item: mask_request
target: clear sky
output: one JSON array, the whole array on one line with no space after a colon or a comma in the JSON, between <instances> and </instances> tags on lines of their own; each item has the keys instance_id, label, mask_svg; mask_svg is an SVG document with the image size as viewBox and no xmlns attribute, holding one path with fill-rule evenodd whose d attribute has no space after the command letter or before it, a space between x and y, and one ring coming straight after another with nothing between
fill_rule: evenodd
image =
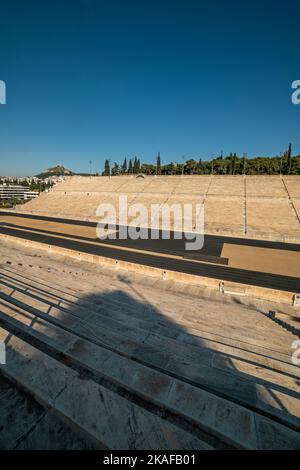
<instances>
[{"instance_id":1,"label":"clear sky","mask_svg":"<svg viewBox=\"0 0 300 470\"><path fill-rule=\"evenodd\" d=\"M300 78L300 1L256 0L241 1L111 0L2 0L0 5L0 79L7 83L7 105L0 105L0 174L30 175L60 163L75 171L89 171L89 160L93 160L93 171L101 171L105 157L118 162L137 154L143 161L153 161L159 150L164 164L169 161L181 161L181 157L209 159L214 154L235 152L253 155L275 155L287 148L289 141L293 146L293 153L300 153L300 107L291 103L291 82Z\"/></svg>"}]
</instances>

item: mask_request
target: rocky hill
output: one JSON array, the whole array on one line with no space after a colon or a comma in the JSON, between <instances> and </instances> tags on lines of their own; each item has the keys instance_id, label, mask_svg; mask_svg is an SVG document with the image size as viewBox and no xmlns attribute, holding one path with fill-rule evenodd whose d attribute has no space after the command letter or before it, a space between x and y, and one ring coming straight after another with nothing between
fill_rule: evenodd
<instances>
[{"instance_id":1,"label":"rocky hill","mask_svg":"<svg viewBox=\"0 0 300 470\"><path fill-rule=\"evenodd\" d=\"M62 165L57 165L57 166L50 168L41 173L37 175L36 176L43 179L46 178L53 176L70 176L76 174L70 170L66 168Z\"/></svg>"}]
</instances>

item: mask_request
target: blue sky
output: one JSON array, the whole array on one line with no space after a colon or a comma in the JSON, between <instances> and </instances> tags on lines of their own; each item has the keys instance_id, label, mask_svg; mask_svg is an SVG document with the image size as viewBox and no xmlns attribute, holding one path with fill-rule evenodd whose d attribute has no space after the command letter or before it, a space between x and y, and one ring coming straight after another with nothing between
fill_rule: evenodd
<instances>
[{"instance_id":1,"label":"blue sky","mask_svg":"<svg viewBox=\"0 0 300 470\"><path fill-rule=\"evenodd\" d=\"M300 106L293 105L290 98L292 81L300 78L299 2L289 0L281 1L228 1L110 0L49 0L38 1L6 0L0 3L0 79L7 83L7 105L0 105L0 174L31 175L60 162L75 171L89 171L89 159L93 161L94 172L102 170L104 159L121 162L123 158L138 155L142 161L153 161L159 150L164 164L169 161L181 161L181 157L209 159L214 154L236 152L252 155L274 155L284 150L292 142L294 154L300 152Z\"/></svg>"}]
</instances>

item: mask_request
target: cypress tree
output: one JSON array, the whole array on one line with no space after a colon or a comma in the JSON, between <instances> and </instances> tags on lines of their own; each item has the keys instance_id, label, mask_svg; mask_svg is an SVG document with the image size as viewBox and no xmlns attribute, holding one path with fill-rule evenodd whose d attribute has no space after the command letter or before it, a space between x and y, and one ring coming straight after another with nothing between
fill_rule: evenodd
<instances>
[{"instance_id":1,"label":"cypress tree","mask_svg":"<svg viewBox=\"0 0 300 470\"><path fill-rule=\"evenodd\" d=\"M126 174L127 170L127 161L126 156L125 158L122 165L122 174Z\"/></svg>"},{"instance_id":2,"label":"cypress tree","mask_svg":"<svg viewBox=\"0 0 300 470\"><path fill-rule=\"evenodd\" d=\"M246 174L246 171L247 157L245 153L243 156L243 174Z\"/></svg>"},{"instance_id":3,"label":"cypress tree","mask_svg":"<svg viewBox=\"0 0 300 470\"><path fill-rule=\"evenodd\" d=\"M110 164L108 159L105 160L104 171L104 176L109 176L110 174Z\"/></svg>"},{"instance_id":4,"label":"cypress tree","mask_svg":"<svg viewBox=\"0 0 300 470\"><path fill-rule=\"evenodd\" d=\"M288 148L287 155L287 173L290 173L292 160L291 156L292 150L291 143L290 143Z\"/></svg>"},{"instance_id":5,"label":"cypress tree","mask_svg":"<svg viewBox=\"0 0 300 470\"><path fill-rule=\"evenodd\" d=\"M119 175L119 166L117 162L114 162L114 167L112 169L112 176L116 176Z\"/></svg>"},{"instance_id":6,"label":"cypress tree","mask_svg":"<svg viewBox=\"0 0 300 470\"><path fill-rule=\"evenodd\" d=\"M133 166L133 171L136 175L137 174L139 170L138 165L138 160L136 156L135 155Z\"/></svg>"},{"instance_id":7,"label":"cypress tree","mask_svg":"<svg viewBox=\"0 0 300 470\"><path fill-rule=\"evenodd\" d=\"M232 161L232 173L234 176L236 169L237 156L236 153L234 153Z\"/></svg>"},{"instance_id":8,"label":"cypress tree","mask_svg":"<svg viewBox=\"0 0 300 470\"><path fill-rule=\"evenodd\" d=\"M158 152L157 161L157 175L160 174L161 174L161 163L160 152Z\"/></svg>"}]
</instances>

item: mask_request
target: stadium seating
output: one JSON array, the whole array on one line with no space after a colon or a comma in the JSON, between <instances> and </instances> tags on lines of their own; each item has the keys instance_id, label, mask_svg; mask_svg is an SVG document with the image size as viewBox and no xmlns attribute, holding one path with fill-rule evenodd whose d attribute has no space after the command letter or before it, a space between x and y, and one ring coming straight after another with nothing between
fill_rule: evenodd
<instances>
[{"instance_id":1,"label":"stadium seating","mask_svg":"<svg viewBox=\"0 0 300 470\"><path fill-rule=\"evenodd\" d=\"M204 203L205 223L205 229L206 233L281 241L300 242L300 176L229 176L194 175L190 176L152 176L136 177L136 175L127 175L114 177L89 177L73 176L58 184L48 192L18 208L22 212L79 220L98 221L96 213L98 206L102 203L115 205L118 214L118 203L120 195L126 195L128 204L143 203L150 213L151 204L158 204L161 208L163 204L195 204ZM134 222L134 217L130 218L128 223ZM175 226L171 220L171 229ZM149 226L152 226L151 221L149 216ZM196 222L193 217L193 228Z\"/></svg>"}]
</instances>

